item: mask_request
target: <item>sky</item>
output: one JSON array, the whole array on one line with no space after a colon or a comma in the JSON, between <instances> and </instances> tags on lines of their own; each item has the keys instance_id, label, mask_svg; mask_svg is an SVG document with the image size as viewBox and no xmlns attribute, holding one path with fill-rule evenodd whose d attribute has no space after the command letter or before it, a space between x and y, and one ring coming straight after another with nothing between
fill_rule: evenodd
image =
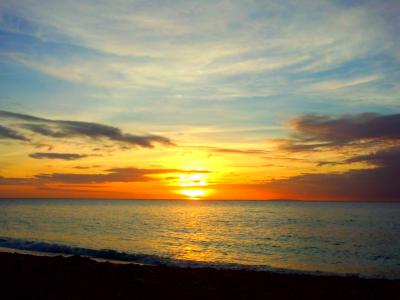
<instances>
[{"instance_id":1,"label":"sky","mask_svg":"<svg viewBox=\"0 0 400 300\"><path fill-rule=\"evenodd\" d=\"M218 1L14 1L2 0L0 4L0 181L0 197L180 199L287 199L312 200L400 201L400 2L396 0L380 1L314 1L310 0Z\"/></svg>"}]
</instances>

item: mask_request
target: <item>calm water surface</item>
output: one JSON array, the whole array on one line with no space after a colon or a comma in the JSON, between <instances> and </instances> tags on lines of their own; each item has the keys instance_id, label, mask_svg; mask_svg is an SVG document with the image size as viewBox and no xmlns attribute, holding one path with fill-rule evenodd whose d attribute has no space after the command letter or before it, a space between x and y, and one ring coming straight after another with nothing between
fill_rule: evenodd
<instances>
[{"instance_id":1,"label":"calm water surface","mask_svg":"<svg viewBox=\"0 0 400 300\"><path fill-rule=\"evenodd\" d=\"M161 201L92 200L0 200L0 246L24 249L126 259L142 262L176 264L200 263L230 266L234 264L264 268L280 268L294 270L346 273L400 278L400 203L347 203L247 201Z\"/></svg>"}]
</instances>

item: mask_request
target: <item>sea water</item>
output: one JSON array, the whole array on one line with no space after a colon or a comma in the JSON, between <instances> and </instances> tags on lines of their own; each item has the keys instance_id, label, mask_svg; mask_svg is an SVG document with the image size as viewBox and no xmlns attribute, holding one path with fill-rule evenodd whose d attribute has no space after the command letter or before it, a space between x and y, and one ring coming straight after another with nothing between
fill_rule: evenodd
<instances>
[{"instance_id":1,"label":"sea water","mask_svg":"<svg viewBox=\"0 0 400 300\"><path fill-rule=\"evenodd\" d=\"M29 200L3 199L0 203L0 247L64 254L83 255L100 258L124 260L140 263L185 266L209 266L221 268L246 268L264 270L319 272L342 274L355 274L372 277L400 278L400 203L314 202L308 201L218 201L122 200L83 200L33 199Z\"/></svg>"}]
</instances>

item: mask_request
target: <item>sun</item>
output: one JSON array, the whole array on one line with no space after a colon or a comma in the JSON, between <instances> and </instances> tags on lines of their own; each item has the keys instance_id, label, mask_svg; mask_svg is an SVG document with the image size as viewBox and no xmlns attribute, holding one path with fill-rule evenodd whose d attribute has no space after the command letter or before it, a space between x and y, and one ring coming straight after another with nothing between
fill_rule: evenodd
<instances>
[{"instance_id":1,"label":"sun","mask_svg":"<svg viewBox=\"0 0 400 300\"><path fill-rule=\"evenodd\" d=\"M186 198L192 200L197 200L205 196L207 192L205 189L182 189L184 190L180 190L179 192L184 195L188 197Z\"/></svg>"},{"instance_id":2,"label":"sun","mask_svg":"<svg viewBox=\"0 0 400 300\"><path fill-rule=\"evenodd\" d=\"M183 188L179 190L178 193L183 195L187 197L187 199L194 200L198 200L205 197L210 192L207 188L207 173L189 173L187 174L179 174L179 186Z\"/></svg>"}]
</instances>

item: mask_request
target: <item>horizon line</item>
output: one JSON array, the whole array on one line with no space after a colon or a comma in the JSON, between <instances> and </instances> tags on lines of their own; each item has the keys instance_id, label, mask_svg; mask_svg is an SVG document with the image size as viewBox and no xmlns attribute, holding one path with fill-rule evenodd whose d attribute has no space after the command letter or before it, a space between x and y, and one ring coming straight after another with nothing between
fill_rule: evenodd
<instances>
[{"instance_id":1,"label":"horizon line","mask_svg":"<svg viewBox=\"0 0 400 300\"><path fill-rule=\"evenodd\" d=\"M192 202L217 201L261 201L286 202L284 201L291 202L346 202L369 203L400 203L400 200L347 200L329 199L325 200L315 199L255 199L191 199L169 198L149 198L145 199L139 198L108 198L86 197L28 197L0 197L0 201L5 200L92 200L96 201L97 200L102 201L106 200L110 201L114 200L118 201L188 201Z\"/></svg>"}]
</instances>

